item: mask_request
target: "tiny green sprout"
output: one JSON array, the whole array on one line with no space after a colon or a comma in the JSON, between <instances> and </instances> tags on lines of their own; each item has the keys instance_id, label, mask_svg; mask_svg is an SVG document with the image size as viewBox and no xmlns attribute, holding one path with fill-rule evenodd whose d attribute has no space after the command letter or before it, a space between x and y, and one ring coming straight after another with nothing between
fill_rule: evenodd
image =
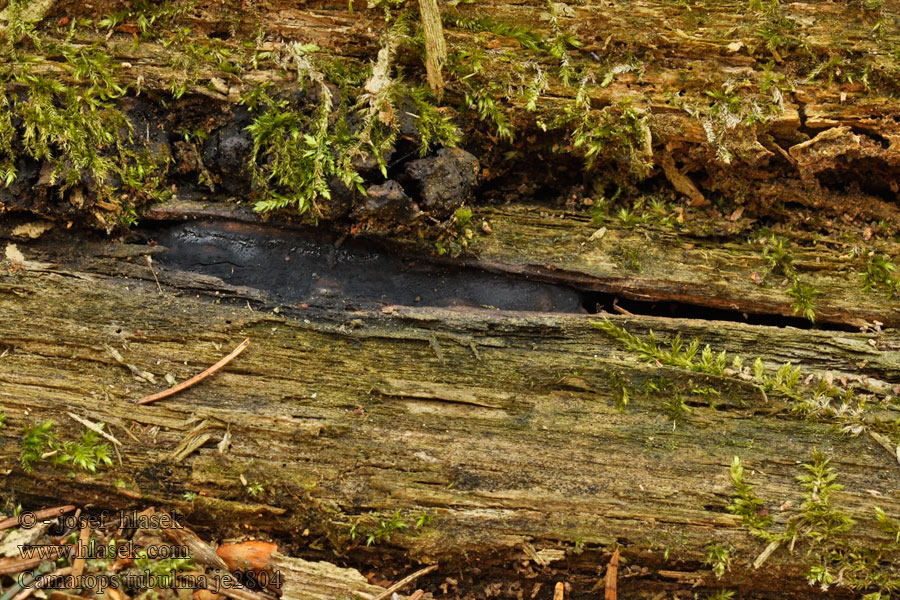
<instances>
[{"instance_id":1,"label":"tiny green sprout","mask_svg":"<svg viewBox=\"0 0 900 600\"><path fill-rule=\"evenodd\" d=\"M259 482L255 482L246 486L247 493L251 496L255 498L261 495L265 492L265 484Z\"/></svg>"},{"instance_id":2,"label":"tiny green sprout","mask_svg":"<svg viewBox=\"0 0 900 600\"><path fill-rule=\"evenodd\" d=\"M900 543L900 522L887 516L885 512L879 507L875 507L876 519L884 531L890 535L893 535L895 543Z\"/></svg>"},{"instance_id":3,"label":"tiny green sprout","mask_svg":"<svg viewBox=\"0 0 900 600\"><path fill-rule=\"evenodd\" d=\"M873 253L869 253L865 267L865 271L861 274L862 278L862 287L864 291L869 292L879 289L883 290L889 298L900 298L900 275L897 271L897 267L887 255L877 255Z\"/></svg>"},{"instance_id":4,"label":"tiny green sprout","mask_svg":"<svg viewBox=\"0 0 900 600\"><path fill-rule=\"evenodd\" d=\"M614 394L615 406L622 413L628 405L630 397L628 389L628 381L622 372L616 371L612 371L609 376L611 388Z\"/></svg>"},{"instance_id":5,"label":"tiny green sprout","mask_svg":"<svg viewBox=\"0 0 900 600\"><path fill-rule=\"evenodd\" d=\"M826 564L816 564L811 566L810 567L807 577L808 583L812 586L818 585L822 591L827 591L834 582L836 578Z\"/></svg>"},{"instance_id":6,"label":"tiny green sprout","mask_svg":"<svg viewBox=\"0 0 900 600\"><path fill-rule=\"evenodd\" d=\"M57 448L59 452L54 458L54 462L61 464L70 463L94 474L99 466L112 466L111 448L107 442L101 441L101 437L93 430L85 429L78 441L67 441ZM102 430L103 424L98 425Z\"/></svg>"},{"instance_id":7,"label":"tiny green sprout","mask_svg":"<svg viewBox=\"0 0 900 600\"><path fill-rule=\"evenodd\" d=\"M20 503L12 507L12 500L9 498L7 498L4 503L4 510L7 514L11 514L11 516L15 517L19 516L22 512L23 508Z\"/></svg>"},{"instance_id":8,"label":"tiny green sprout","mask_svg":"<svg viewBox=\"0 0 900 600\"><path fill-rule=\"evenodd\" d=\"M735 592L731 590L723 590L725 589L717 591L713 594L706 596L706 600L731 600L735 597Z\"/></svg>"},{"instance_id":9,"label":"tiny green sprout","mask_svg":"<svg viewBox=\"0 0 900 600\"><path fill-rule=\"evenodd\" d=\"M802 281L798 278L793 279L787 293L794 299L793 308L795 313L800 314L811 322L815 322L815 302L817 297L822 295L822 292L811 285Z\"/></svg>"},{"instance_id":10,"label":"tiny green sprout","mask_svg":"<svg viewBox=\"0 0 900 600\"><path fill-rule=\"evenodd\" d=\"M623 227L629 228L633 227L637 224L639 220L633 211L626 208L622 207L617 214L617 218L618 218Z\"/></svg>"},{"instance_id":11,"label":"tiny green sprout","mask_svg":"<svg viewBox=\"0 0 900 600\"><path fill-rule=\"evenodd\" d=\"M668 415L673 419L673 425L681 424L692 411L690 408L685 402L681 394L675 393L666 400L663 405L663 408Z\"/></svg>"},{"instance_id":12,"label":"tiny green sprout","mask_svg":"<svg viewBox=\"0 0 900 600\"><path fill-rule=\"evenodd\" d=\"M784 239L773 235L768 241L763 250L763 256L767 262L770 269L775 272L787 276L793 271L793 257L787 246L789 243Z\"/></svg>"},{"instance_id":13,"label":"tiny green sprout","mask_svg":"<svg viewBox=\"0 0 900 600\"><path fill-rule=\"evenodd\" d=\"M191 558L178 558L150 559L147 554L147 550L140 550L136 555L135 562L135 566L139 571L154 576L153 580L159 588L174 587L176 582L176 575L180 572L192 570L196 568Z\"/></svg>"},{"instance_id":14,"label":"tiny green sprout","mask_svg":"<svg viewBox=\"0 0 900 600\"><path fill-rule=\"evenodd\" d=\"M402 518L399 510L388 518L383 518L379 519L379 524L376 530L367 535L366 545L370 546L377 543L385 542L389 542L391 534L397 532L401 531L407 527L406 523Z\"/></svg>"},{"instance_id":15,"label":"tiny green sprout","mask_svg":"<svg viewBox=\"0 0 900 600\"><path fill-rule=\"evenodd\" d=\"M725 572L729 570L731 565L731 550L726 547L718 545L712 545L707 548L707 554L703 564L711 567L716 579L720 579L724 576Z\"/></svg>"},{"instance_id":16,"label":"tiny green sprout","mask_svg":"<svg viewBox=\"0 0 900 600\"><path fill-rule=\"evenodd\" d=\"M197 492L187 491L182 494L182 498L187 501L189 502L193 502L198 496Z\"/></svg>"},{"instance_id":17,"label":"tiny green sprout","mask_svg":"<svg viewBox=\"0 0 900 600\"><path fill-rule=\"evenodd\" d=\"M432 524L434 520L434 514L430 512L426 511L422 511L416 518L415 528L420 529L428 526Z\"/></svg>"},{"instance_id":18,"label":"tiny green sprout","mask_svg":"<svg viewBox=\"0 0 900 600\"><path fill-rule=\"evenodd\" d=\"M590 211L592 223L597 226L601 226L608 219L609 202L606 198L601 196L600 198L594 201Z\"/></svg>"},{"instance_id":19,"label":"tiny green sprout","mask_svg":"<svg viewBox=\"0 0 900 600\"><path fill-rule=\"evenodd\" d=\"M815 321L815 301L823 293L810 284L801 280L800 276L793 264L793 256L788 248L789 242L773 235L766 241L766 245L763 250L763 256L767 263L770 271L782 275L788 279L790 283L787 293L793 300L793 306L794 312L813 322Z\"/></svg>"},{"instance_id":20,"label":"tiny green sprout","mask_svg":"<svg viewBox=\"0 0 900 600\"><path fill-rule=\"evenodd\" d=\"M7 416L4 411L0 408L0 428L5 427L7 418Z\"/></svg>"},{"instance_id":21,"label":"tiny green sprout","mask_svg":"<svg viewBox=\"0 0 900 600\"><path fill-rule=\"evenodd\" d=\"M574 546L571 552L576 555L579 555L583 553L585 544L584 539L579 537L574 540Z\"/></svg>"}]
</instances>

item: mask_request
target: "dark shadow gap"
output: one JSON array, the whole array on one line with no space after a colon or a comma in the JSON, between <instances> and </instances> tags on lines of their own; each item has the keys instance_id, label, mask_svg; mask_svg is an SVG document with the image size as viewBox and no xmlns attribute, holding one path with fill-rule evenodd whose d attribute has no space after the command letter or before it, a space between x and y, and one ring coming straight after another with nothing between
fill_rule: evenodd
<instances>
[{"instance_id":1,"label":"dark shadow gap","mask_svg":"<svg viewBox=\"0 0 900 600\"><path fill-rule=\"evenodd\" d=\"M153 259L163 268L215 276L230 285L247 287L265 291L272 300L288 307L319 307L329 309L375 309L386 305L489 308L502 310L568 314L618 313L645 316L730 322L765 326L854 331L853 327L836 324L814 324L801 317L748 313L673 301L640 301L623 298L614 293L586 290L568 285L536 280L420 257L403 256L379 245L359 240L347 240L339 246L327 235L293 231L230 221L195 221L184 223L159 223L157 227L143 229L137 237L160 244L169 250Z\"/></svg>"}]
</instances>

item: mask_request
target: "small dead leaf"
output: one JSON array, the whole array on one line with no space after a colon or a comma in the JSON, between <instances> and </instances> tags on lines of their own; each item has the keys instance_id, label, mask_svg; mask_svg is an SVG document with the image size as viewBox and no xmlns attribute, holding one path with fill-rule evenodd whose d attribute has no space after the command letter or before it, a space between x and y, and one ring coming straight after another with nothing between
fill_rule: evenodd
<instances>
[{"instance_id":1,"label":"small dead leaf","mask_svg":"<svg viewBox=\"0 0 900 600\"><path fill-rule=\"evenodd\" d=\"M751 274L751 278L756 285L759 286L763 284L762 279L755 271Z\"/></svg>"},{"instance_id":2,"label":"small dead leaf","mask_svg":"<svg viewBox=\"0 0 900 600\"><path fill-rule=\"evenodd\" d=\"M277 545L270 542L253 540L239 543L222 545L216 550L216 554L226 563L230 571L262 571L268 568L270 555L277 550Z\"/></svg>"},{"instance_id":3,"label":"small dead leaf","mask_svg":"<svg viewBox=\"0 0 900 600\"><path fill-rule=\"evenodd\" d=\"M741 216L744 211L744 207L741 206L731 213L726 219L733 222L738 220Z\"/></svg>"},{"instance_id":4,"label":"small dead leaf","mask_svg":"<svg viewBox=\"0 0 900 600\"><path fill-rule=\"evenodd\" d=\"M228 449L231 443L231 436L230 431L226 431L222 439L217 446L217 449L220 455L224 455L224 454Z\"/></svg>"}]
</instances>

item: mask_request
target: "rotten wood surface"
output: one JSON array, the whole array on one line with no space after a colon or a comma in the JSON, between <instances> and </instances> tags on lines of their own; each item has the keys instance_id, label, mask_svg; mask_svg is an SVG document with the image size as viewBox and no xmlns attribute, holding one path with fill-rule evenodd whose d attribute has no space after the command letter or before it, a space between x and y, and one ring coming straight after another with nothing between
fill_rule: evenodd
<instances>
[{"instance_id":1,"label":"rotten wood surface","mask_svg":"<svg viewBox=\"0 0 900 600\"><path fill-rule=\"evenodd\" d=\"M859 524L852 540L874 546L887 538L874 524L875 504L893 516L900 514L900 464L873 437L840 435L831 423L805 420L746 381L724 381L729 393L716 401L689 393L690 414L678 421L665 409L666 393L634 394L623 411L616 407L621 381L637 387L655 377L689 388L724 384L720 379L641 361L595 328L600 316L400 307L339 313L266 304L264 295L189 274L158 270L162 296L140 255L158 248L84 245L78 267L31 261L0 278L0 402L7 417L0 454L4 488L31 502L68 503L116 508L161 503L219 531L251 530L284 538L320 559L330 547L364 562L387 552L401 552L418 560L481 569L477 579L510 580L514 565L567 569L567 580L585 595L603 576L597 574L618 547L629 566L619 568L618 596L622 599L700 587L741 589L748 597L808 596L805 552L780 549L765 562L765 578L749 566L766 547L725 510L733 493L728 465L739 454L768 509L782 525L802 502L796 476L816 447L830 456L846 489L835 498ZM637 335L695 338L750 362L758 355L772 368L790 360L807 373L831 373L884 396L900 378L900 341L895 330L860 333L754 326L724 322L617 316L609 319ZM19 464L19 437L25 424L53 418L63 439L80 429L64 412L105 424L120 441L124 464L91 476L42 462L28 475ZM247 336L254 342L239 358L201 384L152 405L136 406L136 399L159 390L167 373L182 381L204 370ZM369 549L349 535L354 523L361 537L397 511L410 526ZM732 570L719 582L703 562L710 544L734 547ZM434 521L418 530L411 525L426 512ZM27 261L41 254L20 244Z\"/></svg>"},{"instance_id":2,"label":"rotten wood surface","mask_svg":"<svg viewBox=\"0 0 900 600\"><path fill-rule=\"evenodd\" d=\"M559 30L576 36L581 46L569 48L568 60L592 85L588 91L593 108L633 106L646 117L651 135L648 157L674 189L700 205L721 197L748 206L748 212L783 219L802 206L805 216L827 227L846 216L873 223L900 221L897 205L900 125L897 120L900 40L900 7L896 0L873 3L817 1L750 5L744 0L673 2L663 0L587 3L551 3L528 1L439 7L451 20L487 17L494 22L530 29L541 41L552 41ZM190 97L160 109L173 112L211 102L224 110L263 82L285 87L295 86L294 76L266 57L294 41L320 47L324 56L340 57L364 65L374 60L386 26L380 10L329 0L301 6L291 2L245 3L241 10L214 2L197 2L179 20L191 29L186 39L174 44L165 37L135 42L133 22L109 32L91 26L74 29L68 42L75 50L98 45L109 57L114 80L153 101L183 83ZM463 141L489 168L482 173L484 185L506 195L524 184L523 196L538 194L540 186L568 186L577 175L563 168L579 151L556 130L544 135L535 118L549 124L577 95L578 84L562 85L557 78L562 63L550 53L529 51L515 40L484 31L476 33L451 24L444 28L449 52L488 49L480 77L511 89L524 88L534 73L512 72L509 64L519 64L551 75L549 87L538 96L536 113L528 112L525 94L496 95L517 131L513 147L473 134ZM53 24L80 16L99 17L122 8L120 2L97 2L87 13L82 3L52 3L42 24L48 36L62 39L67 30ZM204 45L213 34L243 70L224 73L217 64L184 54L194 40ZM458 116L467 136L478 126L448 74L446 110ZM50 53L33 70L71 81L71 65ZM535 164L564 169L561 175L538 173ZM412 72L424 71L421 59L406 57ZM543 180L534 187L521 176L529 172Z\"/></svg>"},{"instance_id":3,"label":"rotten wood surface","mask_svg":"<svg viewBox=\"0 0 900 600\"><path fill-rule=\"evenodd\" d=\"M582 289L592 289L644 302L671 301L741 313L789 316L798 316L785 276L772 273L764 255L766 238L750 233L723 231L700 235L657 226L616 227L615 223L602 228L582 214L531 206L512 205L481 210L478 215L492 223L492 235L479 237L476 263L490 269L572 284ZM900 307L893 298L880 292L864 293L861 288L866 259L852 256L856 240L826 235L814 241L797 236L790 251L801 279L823 293L814 301L817 322L858 327L877 321L888 327L900 326Z\"/></svg>"}]
</instances>

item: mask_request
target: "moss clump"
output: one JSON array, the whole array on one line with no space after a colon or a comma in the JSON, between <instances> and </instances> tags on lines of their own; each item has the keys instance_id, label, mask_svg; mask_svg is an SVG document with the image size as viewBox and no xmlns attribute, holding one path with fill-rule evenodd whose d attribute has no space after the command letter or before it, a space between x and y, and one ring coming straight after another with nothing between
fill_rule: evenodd
<instances>
[{"instance_id":1,"label":"moss clump","mask_svg":"<svg viewBox=\"0 0 900 600\"><path fill-rule=\"evenodd\" d=\"M861 274L862 282L862 289L867 292L878 290L882 291L891 299L900 298L900 275L898 275L896 266L888 255L871 252L866 255L864 270Z\"/></svg>"},{"instance_id":2,"label":"moss clump","mask_svg":"<svg viewBox=\"0 0 900 600\"><path fill-rule=\"evenodd\" d=\"M799 274L793 264L793 256L788 247L788 243L782 238L773 236L768 240L764 242L763 256L768 264L770 272L782 275L790 281L787 293L793 300L793 306L794 312L800 314L811 322L815 322L815 305L816 299L823 294L809 283L802 281Z\"/></svg>"},{"instance_id":3,"label":"moss clump","mask_svg":"<svg viewBox=\"0 0 900 600\"><path fill-rule=\"evenodd\" d=\"M111 447L94 431L86 428L77 441L60 442L53 431L54 424L51 419L41 423L25 426L21 443L20 461L25 472L31 472L33 463L46 457L56 464L71 464L93 474L102 466L112 466Z\"/></svg>"},{"instance_id":4,"label":"moss clump","mask_svg":"<svg viewBox=\"0 0 900 600\"><path fill-rule=\"evenodd\" d=\"M304 85L306 94L315 101L301 108L290 101L271 97L264 86L246 97L243 102L258 112L249 128L253 143L250 164L251 173L263 196L255 205L256 211L267 212L291 206L301 213L311 210L318 214L317 199L331 199L331 180L336 177L346 186L363 191L363 180L355 165L357 160L373 157L386 178L388 157L393 150L400 126L401 103L411 103L417 111L413 116L420 140L420 153L424 156L433 145L454 146L461 137L450 119L435 107L428 92L424 88L408 86L394 69L393 61L399 48L413 43L408 16L396 20L383 39L378 59L366 76L365 92L354 98L348 90L347 72L325 61L332 73L341 77L343 85L336 97L325 73L317 64L318 47L291 43L277 61L284 68L296 71L299 84Z\"/></svg>"},{"instance_id":5,"label":"moss clump","mask_svg":"<svg viewBox=\"0 0 900 600\"><path fill-rule=\"evenodd\" d=\"M154 156L147 146L134 142L132 122L113 102L126 93L126 86L122 85L108 55L96 45L77 49L66 42L60 43L44 38L30 24L19 19L21 10L11 10L6 45L0 49L0 182L9 187L17 178L17 162L24 158L40 161L48 168L46 184L57 187L61 196L68 190L76 188L92 193L93 204L114 217L111 223L99 211L94 213L104 225L131 224L136 218L136 207L140 201L165 196L161 181L168 165L169 156ZM63 65L73 83L67 83L60 77L40 68L42 60L37 51L63 58ZM80 208L82 193L73 204Z\"/></svg>"},{"instance_id":6,"label":"moss clump","mask_svg":"<svg viewBox=\"0 0 900 600\"><path fill-rule=\"evenodd\" d=\"M642 339L617 326L609 320L604 320L593 323L596 327L628 349L641 355L646 359L667 365L719 376L724 376L727 363L727 356L725 351L714 353L708 344L700 352L700 342L695 340L685 345L679 333L669 344L661 343L651 331L648 340Z\"/></svg>"},{"instance_id":7,"label":"moss clump","mask_svg":"<svg viewBox=\"0 0 900 600\"><path fill-rule=\"evenodd\" d=\"M880 507L873 507L876 524L893 539L886 542L874 543L862 547L852 541L852 533L857 523L838 507L836 494L842 491L843 486L837 482L838 474L830 464L830 459L814 449L811 463L802 465L803 472L796 477L802 492L802 501L796 513L789 517L782 531L772 531L773 521L765 509L764 503L753 493L753 487L743 481L743 467L738 456L734 457L731 469L731 477L735 492L728 510L741 516L744 524L755 535L769 542L769 546L756 562L756 567L779 547L787 545L790 551L805 549L808 558L807 581L826 592L832 586L868 593L865 597L870 600L885 599L900 590L900 573L895 566L900 555L900 523L886 515ZM872 533L874 529L869 527L867 532Z\"/></svg>"},{"instance_id":8,"label":"moss clump","mask_svg":"<svg viewBox=\"0 0 900 600\"><path fill-rule=\"evenodd\" d=\"M708 344L700 351L701 343L695 339L686 345L679 335L670 341L660 341L651 331L647 339L642 339L606 319L593 324L625 349L637 354L647 361L675 367L691 372L699 372L743 382L752 382L766 398L774 396L788 401L790 413L806 419L832 421L841 433L855 435L868 431L876 435L900 436L900 423L873 417L869 408L872 397L857 396L853 387L840 388L832 384L830 378L801 373L801 368L786 363L775 369L768 368L758 356L751 366L746 366L739 355L730 360L725 351L715 353ZM704 392L717 391L721 394L730 392L719 385Z\"/></svg>"}]
</instances>

